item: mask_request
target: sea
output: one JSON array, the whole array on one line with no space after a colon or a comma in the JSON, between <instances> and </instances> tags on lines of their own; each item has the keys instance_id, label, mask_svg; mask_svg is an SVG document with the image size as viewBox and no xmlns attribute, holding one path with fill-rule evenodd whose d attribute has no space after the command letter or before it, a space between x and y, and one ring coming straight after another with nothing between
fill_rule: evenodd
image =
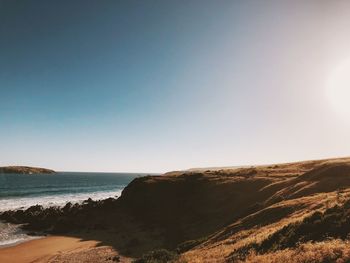
<instances>
[{"instance_id":1,"label":"sea","mask_svg":"<svg viewBox=\"0 0 350 263\"><path fill-rule=\"evenodd\" d=\"M71 172L60 172L53 174L0 174L0 212L10 210L25 209L34 205L41 205L45 207L54 206L63 206L68 202L75 203L79 203L89 198L93 200L100 200L112 197L116 198L120 196L123 189L135 178L147 175L148 174L134 173L93 173ZM39 238L41 236L31 236L22 230L19 226L0 221L0 247L9 246L32 239Z\"/></svg>"}]
</instances>

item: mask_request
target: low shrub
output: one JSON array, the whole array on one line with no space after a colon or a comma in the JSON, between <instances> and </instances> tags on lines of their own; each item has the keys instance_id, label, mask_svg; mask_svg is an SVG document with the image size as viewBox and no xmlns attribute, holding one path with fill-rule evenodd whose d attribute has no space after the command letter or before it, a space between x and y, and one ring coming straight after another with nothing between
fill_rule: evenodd
<instances>
[{"instance_id":1,"label":"low shrub","mask_svg":"<svg viewBox=\"0 0 350 263\"><path fill-rule=\"evenodd\" d=\"M164 249L157 249L159 250L154 250L146 253L140 258L135 260L134 263L168 263L173 262L179 258L179 255L176 253L175 252Z\"/></svg>"}]
</instances>

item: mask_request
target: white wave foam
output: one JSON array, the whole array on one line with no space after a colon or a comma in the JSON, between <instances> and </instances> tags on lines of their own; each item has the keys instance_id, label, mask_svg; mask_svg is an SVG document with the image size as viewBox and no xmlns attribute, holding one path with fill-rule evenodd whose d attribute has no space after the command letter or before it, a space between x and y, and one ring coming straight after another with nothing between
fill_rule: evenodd
<instances>
[{"instance_id":1,"label":"white wave foam","mask_svg":"<svg viewBox=\"0 0 350 263\"><path fill-rule=\"evenodd\" d=\"M111 197L115 198L121 196L122 189L115 191L84 193L67 194L33 197L16 198L6 199L0 199L0 211L24 209L34 205L41 205L45 207L54 206L64 206L67 202L75 203L79 203L90 198L93 200L99 200L106 199Z\"/></svg>"},{"instance_id":2,"label":"white wave foam","mask_svg":"<svg viewBox=\"0 0 350 263\"><path fill-rule=\"evenodd\" d=\"M15 225L7 223L4 223L0 222L0 247L4 247L14 245L22 242L31 240L41 238L40 236L31 236L27 235L24 231L21 230L19 225Z\"/></svg>"},{"instance_id":3,"label":"white wave foam","mask_svg":"<svg viewBox=\"0 0 350 263\"><path fill-rule=\"evenodd\" d=\"M24 236L20 238L17 238L13 237L10 239L4 240L0 240L0 248L2 248L17 245L17 244L32 240L41 238L43 237L38 236L32 237L34 236L29 236L24 234Z\"/></svg>"}]
</instances>

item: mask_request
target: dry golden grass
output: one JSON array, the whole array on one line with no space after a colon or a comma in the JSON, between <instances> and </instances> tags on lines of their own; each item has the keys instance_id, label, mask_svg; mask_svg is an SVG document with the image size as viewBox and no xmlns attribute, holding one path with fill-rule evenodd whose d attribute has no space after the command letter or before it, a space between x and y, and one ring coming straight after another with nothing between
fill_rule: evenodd
<instances>
[{"instance_id":1,"label":"dry golden grass","mask_svg":"<svg viewBox=\"0 0 350 263\"><path fill-rule=\"evenodd\" d=\"M180 262L230 262L245 257L252 247L256 248L276 232L291 224L299 222L317 211L321 212L340 203L344 200L348 200L350 195L350 158L333 159L258 166L193 169L187 171L167 173L163 176L145 179L139 184L134 184L130 196L137 196L133 193L138 193L138 200L149 200L145 203L153 204L157 203L157 209L149 207L143 212L150 215L153 209L157 218L167 213L172 215L167 222L171 230L180 225L175 234L184 233L182 239L193 240L200 240L204 237L210 237L205 241L181 255ZM328 257L332 260L347 259L347 249L341 254L336 248L338 244L344 247L348 244L338 240L314 244L304 244L296 249L292 249L279 253L280 251L264 255L257 255L251 254L249 258L250 262L299 262L283 259L284 255L288 252L290 258L296 254L300 255L300 262L307 262L314 257L319 258L320 262ZM177 201L180 193L184 201L180 206ZM144 207L144 204L136 208L137 212ZM140 196L143 190L146 194L152 192L152 196L147 194Z\"/></svg>"},{"instance_id":2,"label":"dry golden grass","mask_svg":"<svg viewBox=\"0 0 350 263\"><path fill-rule=\"evenodd\" d=\"M279 262L288 263L316 263L327 262L344 263L350 261L350 245L349 241L344 241L336 239L322 242L301 244L301 245L294 249L290 249L280 250L276 252L261 255L251 254L242 262L249 263L281 263Z\"/></svg>"},{"instance_id":3,"label":"dry golden grass","mask_svg":"<svg viewBox=\"0 0 350 263\"><path fill-rule=\"evenodd\" d=\"M182 260L189 262L226 262L232 252L247 245L261 242L269 236L289 224L301 221L306 217L311 215L313 212L318 211L322 212L326 209L334 206L339 203L339 193L335 191L330 193L322 193L300 198L288 200L280 202L246 217L220 231L206 242L182 255ZM269 224L262 226L259 223L261 212L271 210L271 213L275 213L275 208L294 208L293 212L274 223ZM256 225L251 228L238 231L229 235L221 240L220 236L231 228L233 229L237 228L241 225L245 225L247 221L254 222ZM321 242L314 248L321 248L318 253L327 252L325 244L328 244L330 249L333 249L335 245L342 241L335 241ZM251 262L265 262L269 258L264 259L262 255L258 256L252 254L248 260L252 260L256 257L261 261L248 261ZM344 190L341 194L343 200L348 199L350 195L350 190ZM315 244L307 244L301 248L306 249ZM280 259L270 262L284 262ZM307 252L304 257L306 257L312 252ZM343 242L342 245L350 245L346 242ZM283 253L277 255L282 258ZM287 261L290 262L297 262L295 261ZM274 253L270 255L276 255Z\"/></svg>"},{"instance_id":4,"label":"dry golden grass","mask_svg":"<svg viewBox=\"0 0 350 263\"><path fill-rule=\"evenodd\" d=\"M348 250L349 244L344 241L336 240L314 243L308 243L297 246L298 242L307 240L320 241L325 239L333 228L332 224L325 224L326 220L322 213L322 225L318 228L309 227L297 232L293 230L308 221L304 219L317 211L321 212L339 210L338 207L330 208L350 199L350 158L324 160L261 166L195 169L187 171L169 173L162 176L149 176L137 178L125 188L121 197L112 205L101 206L99 210L89 209L83 211L80 217L66 217L73 222L79 218L85 218L87 213L94 220L86 222L86 226L93 227L98 223L106 227L108 235L98 235L94 233L94 240L100 240L107 244L112 244L117 251L133 256L138 256L147 251L160 248L181 251L179 262L197 263L208 262L234 262L245 259L249 262L320 262L324 261L333 262L350 259ZM346 225L348 213L329 213L339 219L338 233L343 233L345 224L347 231L344 235L333 235L334 238L346 238L346 234L350 233L350 222ZM341 211L350 211L350 201L343 206ZM310 235L310 228L319 235ZM111 230L115 232L110 240ZM283 232L293 228L292 232ZM129 246L129 241L134 241ZM314 225L319 224L312 221Z\"/></svg>"}]
</instances>

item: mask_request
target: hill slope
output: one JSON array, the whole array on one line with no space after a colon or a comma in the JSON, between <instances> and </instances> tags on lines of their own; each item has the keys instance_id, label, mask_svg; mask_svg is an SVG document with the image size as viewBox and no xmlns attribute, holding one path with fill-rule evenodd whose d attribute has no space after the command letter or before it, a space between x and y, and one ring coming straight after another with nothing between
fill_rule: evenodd
<instances>
[{"instance_id":1,"label":"hill slope","mask_svg":"<svg viewBox=\"0 0 350 263\"><path fill-rule=\"evenodd\" d=\"M134 179L124 190L120 198L97 202L90 201L80 205L68 205L62 209L46 209L35 207L22 212L8 212L1 215L2 219L19 223L28 223L27 228L41 230L89 239L101 240L101 244L112 246L121 253L133 257L139 257L143 253L154 249L165 248L180 253L178 262L295 262L296 257L300 262L339 262L350 260L350 247L348 243L348 237L350 233L350 158L335 159L251 167L196 170L169 173L161 176L148 176ZM153 262L148 257L161 257L158 252L144 257L149 259L140 262Z\"/></svg>"}]
</instances>

